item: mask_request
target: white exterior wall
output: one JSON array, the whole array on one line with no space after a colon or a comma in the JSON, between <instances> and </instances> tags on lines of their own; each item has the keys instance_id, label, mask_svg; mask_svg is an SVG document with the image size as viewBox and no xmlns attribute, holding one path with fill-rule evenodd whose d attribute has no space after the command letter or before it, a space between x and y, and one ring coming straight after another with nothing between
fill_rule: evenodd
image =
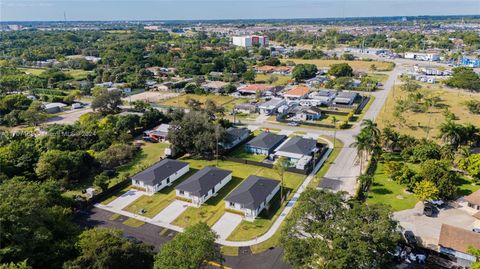
<instances>
[{"instance_id":1,"label":"white exterior wall","mask_svg":"<svg viewBox=\"0 0 480 269\"><path fill-rule=\"evenodd\" d=\"M176 190L176 195L184 198L191 199L193 205L198 207L205 202L215 194L229 182L232 178L232 174L230 174L226 177L216 185L215 186L215 193L213 193L210 189L206 196L200 197L191 194L188 192L184 192L184 194L180 194L180 190Z\"/></svg>"},{"instance_id":2,"label":"white exterior wall","mask_svg":"<svg viewBox=\"0 0 480 269\"><path fill-rule=\"evenodd\" d=\"M154 185L155 186L144 184L144 182L142 181L136 181L132 179L132 185L135 186L140 187L145 189L147 193L152 193L152 194L161 190L169 185L185 174L189 171L189 165L187 165L175 173L171 175L170 176L170 177L165 179L160 182L160 184ZM167 182L168 178L170 180L168 184Z\"/></svg>"},{"instance_id":3,"label":"white exterior wall","mask_svg":"<svg viewBox=\"0 0 480 269\"><path fill-rule=\"evenodd\" d=\"M280 189L280 184L265 198L267 199L263 202L261 204L258 208L254 210L245 208L243 208L243 205L238 203L233 203L233 205L229 204L231 203L227 201L225 201L225 208L243 212L244 214L244 219L248 221L254 221L255 219L262 211Z\"/></svg>"}]
</instances>

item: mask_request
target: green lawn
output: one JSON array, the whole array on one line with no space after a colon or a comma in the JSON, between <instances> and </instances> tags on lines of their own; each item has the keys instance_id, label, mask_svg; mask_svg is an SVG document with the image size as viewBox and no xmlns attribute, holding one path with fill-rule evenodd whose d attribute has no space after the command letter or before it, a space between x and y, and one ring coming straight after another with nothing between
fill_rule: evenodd
<instances>
[{"instance_id":1,"label":"green lawn","mask_svg":"<svg viewBox=\"0 0 480 269\"><path fill-rule=\"evenodd\" d=\"M145 224L144 222L133 218L129 218L123 222L123 224L134 228L137 228Z\"/></svg>"},{"instance_id":2,"label":"green lawn","mask_svg":"<svg viewBox=\"0 0 480 269\"><path fill-rule=\"evenodd\" d=\"M203 221L212 226L222 216L225 211L223 199L237 186L246 178L251 175L256 175L279 180L280 178L276 172L272 169L265 168L221 160L217 163L219 168L233 171L233 178L226 186L221 189L217 196L211 198L199 208L189 208L176 219L172 224L184 227ZM270 219L255 221L256 231L250 232L237 240L245 240L252 239L264 233L271 225L275 219L273 216L281 211L277 210L269 214ZM296 190L304 180L305 176L292 173L286 173L284 179L284 185L286 189ZM182 158L181 160L186 161L190 163L191 168L200 169L206 166L215 166L216 160L210 161L200 160L188 158ZM243 229L244 221L236 229ZM234 238L238 238L233 231Z\"/></svg>"},{"instance_id":3,"label":"green lawn","mask_svg":"<svg viewBox=\"0 0 480 269\"><path fill-rule=\"evenodd\" d=\"M261 162L266 159L267 156L258 154L253 154L246 152L244 146L242 145L240 145L231 153L230 154L231 157L243 159L257 162Z\"/></svg>"},{"instance_id":4,"label":"green lawn","mask_svg":"<svg viewBox=\"0 0 480 269\"><path fill-rule=\"evenodd\" d=\"M186 108L187 106L185 102L188 98L197 100L204 104L208 100L212 100L218 105L224 107L228 111L232 111L235 105L247 102L249 100L246 98L239 98L230 96L222 95L209 94L205 95L187 94L183 94L172 98L160 101L161 105Z\"/></svg>"},{"instance_id":5,"label":"green lawn","mask_svg":"<svg viewBox=\"0 0 480 269\"><path fill-rule=\"evenodd\" d=\"M82 80L86 79L88 74L92 73L92 71L88 71L77 69L71 69L67 70L61 70L64 72L72 76L74 80ZM20 71L37 76L41 74L48 69L46 68L18 68Z\"/></svg>"},{"instance_id":6,"label":"green lawn","mask_svg":"<svg viewBox=\"0 0 480 269\"><path fill-rule=\"evenodd\" d=\"M458 192L459 196L465 196L470 194L480 189L480 185L479 184L475 184L473 180L472 179L465 176L461 176L460 175L459 180L457 183L459 190Z\"/></svg>"},{"instance_id":7,"label":"green lawn","mask_svg":"<svg viewBox=\"0 0 480 269\"><path fill-rule=\"evenodd\" d=\"M337 157L344 145L344 144L341 140L337 139L335 139L335 146L330 155L325 162L321 168L320 168L315 177L310 183L308 187L312 188L316 188L331 166L335 161ZM333 137L327 136L321 136L324 138L333 142L334 141ZM319 139L320 142L325 143L323 140Z\"/></svg>"},{"instance_id":8,"label":"green lawn","mask_svg":"<svg viewBox=\"0 0 480 269\"><path fill-rule=\"evenodd\" d=\"M132 176L137 173L152 165L156 162L160 160L160 158L164 156L164 150L170 145L167 143L147 143L142 146L142 150L132 161L125 165L118 168L117 170L118 174L115 178L111 180L110 185L111 186L121 181L127 177Z\"/></svg>"},{"instance_id":9,"label":"green lawn","mask_svg":"<svg viewBox=\"0 0 480 269\"><path fill-rule=\"evenodd\" d=\"M173 182L173 184L150 196L144 195L139 198L122 210L124 210L132 213L139 214L142 209L146 211L143 216L147 217L152 218L158 214L172 202L176 199L175 191L174 187L184 180L189 177L197 171L196 169L190 169L190 171L186 174L180 178Z\"/></svg>"},{"instance_id":10,"label":"green lawn","mask_svg":"<svg viewBox=\"0 0 480 269\"><path fill-rule=\"evenodd\" d=\"M391 206L394 211L399 211L407 209L413 208L418 201L418 199L411 193L407 193L405 187L397 183L390 179L385 175L384 168L384 163L379 162L376 171L374 175L374 182L368 194L367 200L367 204L386 204Z\"/></svg>"},{"instance_id":11,"label":"green lawn","mask_svg":"<svg viewBox=\"0 0 480 269\"><path fill-rule=\"evenodd\" d=\"M269 83L269 79L273 77L277 78L276 79L272 84L272 85L277 86L284 86L288 84L292 79L291 76L277 75L257 74L255 78L255 82L258 83Z\"/></svg>"}]
</instances>

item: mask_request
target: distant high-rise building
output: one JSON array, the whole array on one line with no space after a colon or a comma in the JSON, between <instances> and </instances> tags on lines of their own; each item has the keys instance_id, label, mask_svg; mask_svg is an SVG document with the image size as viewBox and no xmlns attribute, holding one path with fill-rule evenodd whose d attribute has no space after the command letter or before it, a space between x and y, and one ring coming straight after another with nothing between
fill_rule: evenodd
<instances>
[{"instance_id":1,"label":"distant high-rise building","mask_svg":"<svg viewBox=\"0 0 480 269\"><path fill-rule=\"evenodd\" d=\"M236 36L232 37L232 41L233 45L240 46L246 48L248 48L257 45L265 47L269 45L269 40L267 36L260 36L255 35L251 36Z\"/></svg>"}]
</instances>

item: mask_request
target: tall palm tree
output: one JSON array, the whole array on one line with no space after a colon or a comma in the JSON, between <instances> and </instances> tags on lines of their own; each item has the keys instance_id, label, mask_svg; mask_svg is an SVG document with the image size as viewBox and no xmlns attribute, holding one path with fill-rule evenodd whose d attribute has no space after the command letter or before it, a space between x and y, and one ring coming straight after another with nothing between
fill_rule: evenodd
<instances>
[{"instance_id":1,"label":"tall palm tree","mask_svg":"<svg viewBox=\"0 0 480 269\"><path fill-rule=\"evenodd\" d=\"M380 138L381 131L378 128L376 123L369 119L364 119L361 124L362 130L362 132L365 132L372 136L372 138L373 138L379 142Z\"/></svg>"},{"instance_id":2,"label":"tall palm tree","mask_svg":"<svg viewBox=\"0 0 480 269\"><path fill-rule=\"evenodd\" d=\"M461 144L464 139L463 129L462 126L456 123L451 120L449 120L446 122L441 124L440 127L440 137L444 142L449 144L450 145L456 150L460 144Z\"/></svg>"},{"instance_id":3,"label":"tall palm tree","mask_svg":"<svg viewBox=\"0 0 480 269\"><path fill-rule=\"evenodd\" d=\"M371 140L367 133L365 132L360 132L359 134L355 136L355 141L351 146L355 147L357 150L357 157L360 163L360 174L362 173L363 169L363 162L365 158L366 154L367 154L371 147Z\"/></svg>"},{"instance_id":4,"label":"tall palm tree","mask_svg":"<svg viewBox=\"0 0 480 269\"><path fill-rule=\"evenodd\" d=\"M382 145L385 148L391 151L395 151L400 141L401 137L399 133L388 127L387 127L383 129L381 137Z\"/></svg>"}]
</instances>

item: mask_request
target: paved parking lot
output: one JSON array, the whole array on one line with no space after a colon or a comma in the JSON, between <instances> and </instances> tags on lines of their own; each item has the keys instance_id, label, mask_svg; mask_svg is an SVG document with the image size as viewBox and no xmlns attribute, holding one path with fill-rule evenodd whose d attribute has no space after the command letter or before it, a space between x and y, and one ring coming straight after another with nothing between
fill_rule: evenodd
<instances>
[{"instance_id":1,"label":"paved parking lot","mask_svg":"<svg viewBox=\"0 0 480 269\"><path fill-rule=\"evenodd\" d=\"M212 226L212 230L216 232L219 236L220 239L226 239L235 229L241 222L243 218L240 215L227 212L223 214L223 216Z\"/></svg>"},{"instance_id":2,"label":"paved parking lot","mask_svg":"<svg viewBox=\"0 0 480 269\"><path fill-rule=\"evenodd\" d=\"M140 191L132 189L131 189L119 197L108 204L107 207L114 208L112 209L120 210L124 208L133 202L141 196L147 194L144 192Z\"/></svg>"},{"instance_id":3,"label":"paved parking lot","mask_svg":"<svg viewBox=\"0 0 480 269\"><path fill-rule=\"evenodd\" d=\"M161 223L170 223L176 219L179 216L187 209L190 204L190 203L184 201L176 200L173 202L153 218L153 221Z\"/></svg>"},{"instance_id":4,"label":"paved parking lot","mask_svg":"<svg viewBox=\"0 0 480 269\"><path fill-rule=\"evenodd\" d=\"M455 208L451 206L447 206L443 209L440 209L437 215L433 217L428 217L423 214L423 203L418 203L413 209L405 210L394 213L394 218L399 221L401 226L406 230L411 230L417 237L418 241L422 243L423 246L435 249L437 247L440 234L441 226L442 224L446 224L470 230L474 227L476 220L472 215L472 213L469 209L462 206Z\"/></svg>"}]
</instances>

